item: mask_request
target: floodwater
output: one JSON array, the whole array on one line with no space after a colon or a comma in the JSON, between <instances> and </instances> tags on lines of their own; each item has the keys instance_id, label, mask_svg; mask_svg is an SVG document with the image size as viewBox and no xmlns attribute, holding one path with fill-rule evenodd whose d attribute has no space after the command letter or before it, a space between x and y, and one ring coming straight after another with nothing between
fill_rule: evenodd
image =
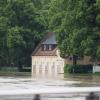
<instances>
[{"instance_id":1,"label":"floodwater","mask_svg":"<svg viewBox=\"0 0 100 100\"><path fill-rule=\"evenodd\" d=\"M35 77L37 76L33 77L29 76L28 77L20 76L21 77L17 76L11 76L13 77L9 76L10 77L5 76L1 76L0 79L0 93L3 90L14 90L18 91L20 89L38 89L42 88L45 89L45 88L47 89L55 87L57 88L58 87L77 87L82 86L82 87L86 86L88 87L93 86L97 87L95 86L100 86L100 78L99 76L85 75L65 75L61 74L51 78L45 77L39 77L41 76ZM48 95L50 94L46 95L48 94L41 95L41 100L85 100L85 97L80 94L75 93L77 94L72 94L66 95L68 94L63 94L57 95L59 94L54 95L56 94ZM33 100L34 96L35 95L22 95L18 96L14 95L10 96L4 96L0 95L0 100Z\"/></svg>"}]
</instances>

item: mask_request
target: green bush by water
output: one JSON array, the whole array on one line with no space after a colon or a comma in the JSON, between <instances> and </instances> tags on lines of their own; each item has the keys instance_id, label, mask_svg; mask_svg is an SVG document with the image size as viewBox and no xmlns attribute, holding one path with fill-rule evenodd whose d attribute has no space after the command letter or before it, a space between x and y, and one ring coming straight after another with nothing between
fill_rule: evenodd
<instances>
[{"instance_id":1,"label":"green bush by water","mask_svg":"<svg viewBox=\"0 0 100 100\"><path fill-rule=\"evenodd\" d=\"M19 67L9 67L3 66L5 67L0 67L0 72L31 72L31 67L23 67L22 69L22 66L19 70Z\"/></svg>"},{"instance_id":2,"label":"green bush by water","mask_svg":"<svg viewBox=\"0 0 100 100\"><path fill-rule=\"evenodd\" d=\"M64 68L64 73L91 73L92 71L92 67L94 66L90 65L72 65L66 64Z\"/></svg>"},{"instance_id":3,"label":"green bush by water","mask_svg":"<svg viewBox=\"0 0 100 100\"><path fill-rule=\"evenodd\" d=\"M94 75L99 76L100 76L100 72L95 72Z\"/></svg>"},{"instance_id":4,"label":"green bush by water","mask_svg":"<svg viewBox=\"0 0 100 100\"><path fill-rule=\"evenodd\" d=\"M2 72L17 72L18 71L17 67L1 67L0 70Z\"/></svg>"},{"instance_id":5,"label":"green bush by water","mask_svg":"<svg viewBox=\"0 0 100 100\"><path fill-rule=\"evenodd\" d=\"M73 67L75 66L66 64L64 67L64 73L73 73L73 69L75 69Z\"/></svg>"}]
</instances>

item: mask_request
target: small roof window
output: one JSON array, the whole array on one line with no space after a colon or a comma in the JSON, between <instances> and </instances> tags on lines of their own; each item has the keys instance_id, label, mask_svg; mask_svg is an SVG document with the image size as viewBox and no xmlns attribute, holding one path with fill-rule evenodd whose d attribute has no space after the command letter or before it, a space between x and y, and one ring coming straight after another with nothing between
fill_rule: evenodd
<instances>
[{"instance_id":1,"label":"small roof window","mask_svg":"<svg viewBox=\"0 0 100 100\"><path fill-rule=\"evenodd\" d=\"M47 49L46 45L43 45L43 50L45 51Z\"/></svg>"},{"instance_id":2,"label":"small roof window","mask_svg":"<svg viewBox=\"0 0 100 100\"><path fill-rule=\"evenodd\" d=\"M49 50L52 50L52 45L49 45Z\"/></svg>"}]
</instances>

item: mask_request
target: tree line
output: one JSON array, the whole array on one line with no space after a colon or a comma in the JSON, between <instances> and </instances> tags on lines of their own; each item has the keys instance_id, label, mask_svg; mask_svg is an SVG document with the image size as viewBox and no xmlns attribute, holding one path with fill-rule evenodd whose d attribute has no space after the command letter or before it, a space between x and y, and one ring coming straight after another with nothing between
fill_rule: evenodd
<instances>
[{"instance_id":1,"label":"tree line","mask_svg":"<svg viewBox=\"0 0 100 100\"><path fill-rule=\"evenodd\" d=\"M77 62L77 57L81 57L85 55L90 56L93 62L95 62L100 59L100 0L0 0L0 66L9 66L13 63L16 67L20 61L21 62L26 66L31 66L31 54L37 45L41 40L46 33L47 30L52 31L56 34L57 43L60 50L61 54L62 57L66 57L66 55L71 56L73 56L73 63L76 64Z\"/></svg>"},{"instance_id":2,"label":"tree line","mask_svg":"<svg viewBox=\"0 0 100 100\"><path fill-rule=\"evenodd\" d=\"M49 12L50 16L51 14L49 24L50 28L54 30L56 34L57 38L58 45L60 49L62 58L63 57L70 56L74 57L73 58L73 64L77 64L77 59L78 57L89 56L91 57L91 61L96 64L97 60L100 60L100 0L52 0L51 5L49 10L50 14Z\"/></svg>"},{"instance_id":3,"label":"tree line","mask_svg":"<svg viewBox=\"0 0 100 100\"><path fill-rule=\"evenodd\" d=\"M45 23L46 23L44 19L45 9L43 6L46 2L38 0L0 0L0 65L3 66L11 66L13 63L15 67L16 65L17 67L18 63L23 63L25 67L26 66L30 66L31 64L31 55L32 51L33 51L38 43L44 35L46 28L47 27ZM46 7L46 4L45 5Z\"/></svg>"}]
</instances>

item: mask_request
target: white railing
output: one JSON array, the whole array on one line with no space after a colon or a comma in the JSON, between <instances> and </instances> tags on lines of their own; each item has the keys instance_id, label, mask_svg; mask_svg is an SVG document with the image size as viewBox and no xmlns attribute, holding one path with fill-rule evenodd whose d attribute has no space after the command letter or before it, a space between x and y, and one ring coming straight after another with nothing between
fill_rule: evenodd
<instances>
[{"instance_id":1,"label":"white railing","mask_svg":"<svg viewBox=\"0 0 100 100\"><path fill-rule=\"evenodd\" d=\"M51 94L58 93L56 94L67 93L85 93L96 92L100 93L100 87L62 87L64 88L60 87L62 88L56 87L58 88L44 88L38 89L40 88L30 89L23 89L9 90L0 90L0 95L19 95L34 94Z\"/></svg>"},{"instance_id":2,"label":"white railing","mask_svg":"<svg viewBox=\"0 0 100 100\"><path fill-rule=\"evenodd\" d=\"M95 94L96 93L100 93L100 87L62 87L64 88L60 87L55 87L57 88L44 88L38 89L40 88L30 89L23 89L9 90L0 90L0 96L7 96L5 95L9 96L16 95L16 96L23 95L35 95L37 97L43 94L71 94L78 93L76 94L80 93L78 94L83 93L84 95L84 93L88 95L86 96L91 96L91 93ZM90 99L85 99L88 100L99 100L99 98L97 99L92 99L94 98ZM35 99L32 100L37 100L38 99ZM41 99L39 98L38 100L39 100ZM97 97L99 97L98 95Z\"/></svg>"}]
</instances>

